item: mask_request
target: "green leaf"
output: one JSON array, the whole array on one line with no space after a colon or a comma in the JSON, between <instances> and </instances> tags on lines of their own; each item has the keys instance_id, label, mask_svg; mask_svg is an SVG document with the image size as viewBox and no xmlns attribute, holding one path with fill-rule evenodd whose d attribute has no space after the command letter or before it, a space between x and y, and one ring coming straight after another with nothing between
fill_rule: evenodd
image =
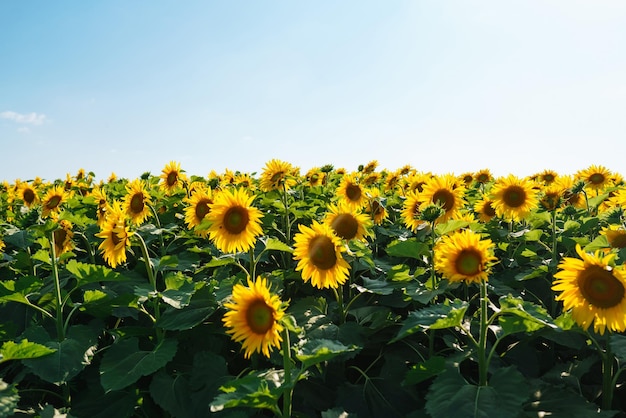
<instances>
[{"instance_id":1,"label":"green leaf","mask_svg":"<svg viewBox=\"0 0 626 418\"><path fill-rule=\"evenodd\" d=\"M500 309L499 314L500 316L507 315L514 315L527 321L534 322L539 325L553 328L557 327L545 308L534 304L521 298L514 297L510 294L506 296L502 296L499 300Z\"/></svg>"},{"instance_id":2,"label":"green leaf","mask_svg":"<svg viewBox=\"0 0 626 418\"><path fill-rule=\"evenodd\" d=\"M388 295L392 294L395 290L403 288L403 283L395 283L384 280L369 279L363 275L363 285L354 284L353 286L357 288L358 291L362 293L364 292L376 294L381 295Z\"/></svg>"},{"instance_id":3,"label":"green leaf","mask_svg":"<svg viewBox=\"0 0 626 418\"><path fill-rule=\"evenodd\" d=\"M189 417L193 416L193 406L190 401L191 388L188 379L181 375L174 377L169 376L162 368L152 378L149 389L152 399L160 406L175 417Z\"/></svg>"},{"instance_id":4,"label":"green leaf","mask_svg":"<svg viewBox=\"0 0 626 418\"><path fill-rule=\"evenodd\" d=\"M457 369L450 369L437 377L430 387L426 397L426 409L429 414L434 417L474 418L476 417L487 418L518 417L522 406L528 397L529 386L524 377L513 366L499 369L491 376L488 386L478 386L467 383L459 373Z\"/></svg>"},{"instance_id":5,"label":"green leaf","mask_svg":"<svg viewBox=\"0 0 626 418\"><path fill-rule=\"evenodd\" d=\"M100 376L102 386L106 392L123 389L137 381L140 377L149 375L164 367L176 354L178 344L178 340L170 339L166 339L161 342L151 351L143 351L139 349L138 340L134 337L119 341L109 348L103 357L100 369Z\"/></svg>"},{"instance_id":6,"label":"green leaf","mask_svg":"<svg viewBox=\"0 0 626 418\"><path fill-rule=\"evenodd\" d=\"M295 357L303 363L303 369L306 369L316 364L331 360L340 355L353 353L359 349L358 347L353 345L347 346L336 340L320 339L308 340L303 346L299 348Z\"/></svg>"},{"instance_id":7,"label":"green leaf","mask_svg":"<svg viewBox=\"0 0 626 418\"><path fill-rule=\"evenodd\" d=\"M403 264L399 264L391 267L387 272L387 276L389 280L396 282L405 282L413 280L413 275L410 274L410 269L408 265Z\"/></svg>"},{"instance_id":8,"label":"green leaf","mask_svg":"<svg viewBox=\"0 0 626 418\"><path fill-rule=\"evenodd\" d=\"M75 260L70 260L65 267L78 281L76 287L79 288L92 283L112 281L119 282L128 280L127 278L113 270L110 269L104 266L79 262Z\"/></svg>"},{"instance_id":9,"label":"green leaf","mask_svg":"<svg viewBox=\"0 0 626 418\"><path fill-rule=\"evenodd\" d=\"M270 371L258 372L251 374L232 380L220 388L224 392L216 397L210 404L210 412L219 412L226 408L241 407L247 407L261 409L266 409L272 411L276 416L280 416L281 412L278 406L278 400L282 394L281 385L284 381L284 375L283 371L268 370Z\"/></svg>"},{"instance_id":10,"label":"green leaf","mask_svg":"<svg viewBox=\"0 0 626 418\"><path fill-rule=\"evenodd\" d=\"M265 244L265 249L268 250L273 250L291 253L293 253L293 248L289 247L288 245L277 239L275 238L271 237L269 238L268 238Z\"/></svg>"},{"instance_id":11,"label":"green leaf","mask_svg":"<svg viewBox=\"0 0 626 418\"><path fill-rule=\"evenodd\" d=\"M38 343L29 342L26 338L19 343L16 343L12 341L5 342L0 349L0 363L11 360L31 359L41 357L55 352L55 350Z\"/></svg>"},{"instance_id":12,"label":"green leaf","mask_svg":"<svg viewBox=\"0 0 626 418\"><path fill-rule=\"evenodd\" d=\"M451 220L441 223L435 226L435 231L438 236L442 236L459 229L467 227L471 223L465 220Z\"/></svg>"},{"instance_id":13,"label":"green leaf","mask_svg":"<svg viewBox=\"0 0 626 418\"><path fill-rule=\"evenodd\" d=\"M167 330L183 330L190 329L204 321L207 318L216 310L217 304L213 296L207 291L199 290L192 296L188 305L179 309L168 307L161 315L155 325L160 328Z\"/></svg>"},{"instance_id":14,"label":"green leaf","mask_svg":"<svg viewBox=\"0 0 626 418\"><path fill-rule=\"evenodd\" d=\"M610 248L610 243L609 245L608 239L606 235L598 235L594 240L585 246L584 246L583 250L586 252L592 253L596 251L601 249Z\"/></svg>"},{"instance_id":15,"label":"green leaf","mask_svg":"<svg viewBox=\"0 0 626 418\"><path fill-rule=\"evenodd\" d=\"M420 383L444 372L445 368L445 358L440 356L433 356L427 360L414 365L412 367L406 374L404 381L401 383L404 385L411 385Z\"/></svg>"},{"instance_id":16,"label":"green leaf","mask_svg":"<svg viewBox=\"0 0 626 418\"><path fill-rule=\"evenodd\" d=\"M31 246L35 242L35 238L31 231L27 230L16 230L16 231L6 235L3 238L4 242L11 245L19 248L23 250Z\"/></svg>"},{"instance_id":17,"label":"green leaf","mask_svg":"<svg viewBox=\"0 0 626 418\"><path fill-rule=\"evenodd\" d=\"M173 270L177 269L179 263L177 256L173 255L165 255L158 259L152 259L154 266L155 272L159 272L167 270Z\"/></svg>"},{"instance_id":18,"label":"green leaf","mask_svg":"<svg viewBox=\"0 0 626 418\"><path fill-rule=\"evenodd\" d=\"M609 344L612 351L615 356L622 362L626 362L626 336L618 334L611 333L609 337Z\"/></svg>"},{"instance_id":19,"label":"green leaf","mask_svg":"<svg viewBox=\"0 0 626 418\"><path fill-rule=\"evenodd\" d=\"M617 411L601 411L596 404L588 402L584 397L564 387L551 385L539 380L533 383L533 390L530 399L524 405L523 411L527 412L526 416L535 416L577 418L587 418L591 417L604 418L614 417Z\"/></svg>"},{"instance_id":20,"label":"green leaf","mask_svg":"<svg viewBox=\"0 0 626 418\"><path fill-rule=\"evenodd\" d=\"M20 399L18 391L15 384L9 384L0 379L0 417L7 417L14 416L16 408Z\"/></svg>"},{"instance_id":21,"label":"green leaf","mask_svg":"<svg viewBox=\"0 0 626 418\"><path fill-rule=\"evenodd\" d=\"M90 327L86 325L74 325L69 328L66 338L60 342L52 340L46 330L40 326L28 328L22 336L28 339L43 345L55 351L50 354L42 357L25 359L21 361L35 374L45 381L56 384L60 384L68 382L86 367L90 363L96 349L98 334L94 327Z\"/></svg>"},{"instance_id":22,"label":"green leaf","mask_svg":"<svg viewBox=\"0 0 626 418\"><path fill-rule=\"evenodd\" d=\"M180 309L188 305L196 289L194 283L189 279L179 272L180 273L167 275L165 279L166 289L161 294L163 301L169 305L177 309Z\"/></svg>"},{"instance_id":23,"label":"green leaf","mask_svg":"<svg viewBox=\"0 0 626 418\"><path fill-rule=\"evenodd\" d=\"M466 311L469 306L467 302L456 299L451 304L448 300L443 304L432 305L419 310L411 312L404 321L401 328L395 338L391 340L392 343L397 341L419 331L424 331L428 329L442 329L460 326Z\"/></svg>"},{"instance_id":24,"label":"green leaf","mask_svg":"<svg viewBox=\"0 0 626 418\"><path fill-rule=\"evenodd\" d=\"M428 255L430 251L428 245L414 238L410 238L405 240L395 240L387 246L386 251L388 255L394 257L422 259L423 256Z\"/></svg>"}]
</instances>

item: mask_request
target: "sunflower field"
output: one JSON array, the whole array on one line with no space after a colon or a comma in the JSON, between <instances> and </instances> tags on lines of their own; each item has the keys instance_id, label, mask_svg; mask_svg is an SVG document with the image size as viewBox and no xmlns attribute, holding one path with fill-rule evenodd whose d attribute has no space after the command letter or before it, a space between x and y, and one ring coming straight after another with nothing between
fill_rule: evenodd
<instances>
[{"instance_id":1,"label":"sunflower field","mask_svg":"<svg viewBox=\"0 0 626 418\"><path fill-rule=\"evenodd\" d=\"M205 177L187 174L177 162L169 162L158 176L147 173L136 179L111 177L104 182L84 170L51 182L38 179L0 183L0 417L127 417L401 417L561 417L574 418L626 416L626 265L626 183L620 174L595 164L569 175L548 170L526 177L494 177L489 169L459 175L422 172L408 165L392 172L372 161L351 172L326 164L303 173L291 163L274 159L266 163L261 173L211 172Z\"/></svg>"}]
</instances>

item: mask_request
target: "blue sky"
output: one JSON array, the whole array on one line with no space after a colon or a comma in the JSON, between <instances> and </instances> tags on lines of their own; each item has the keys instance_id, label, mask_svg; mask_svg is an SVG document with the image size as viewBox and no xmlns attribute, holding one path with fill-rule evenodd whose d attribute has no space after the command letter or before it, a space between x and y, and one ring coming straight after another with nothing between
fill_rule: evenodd
<instances>
[{"instance_id":1,"label":"blue sky","mask_svg":"<svg viewBox=\"0 0 626 418\"><path fill-rule=\"evenodd\" d=\"M83 168L105 179L113 172L132 179L147 171L157 175L170 160L178 161L188 174L205 175L227 169L258 173L272 157L287 161L305 170L328 163L351 170L376 158L381 168L394 169L409 164L422 171L463 173L489 167L495 175L529 175L548 168L568 175L596 163L626 175L626 2L562 0L322 1L129 1L123 0L64 2L7 0L0 3L0 180L43 178L51 181Z\"/></svg>"}]
</instances>

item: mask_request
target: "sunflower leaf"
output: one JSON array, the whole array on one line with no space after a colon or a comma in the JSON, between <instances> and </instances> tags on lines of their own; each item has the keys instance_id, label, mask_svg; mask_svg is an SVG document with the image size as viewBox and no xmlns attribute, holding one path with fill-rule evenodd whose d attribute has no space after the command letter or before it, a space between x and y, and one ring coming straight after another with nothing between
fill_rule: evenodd
<instances>
[{"instance_id":1,"label":"sunflower leaf","mask_svg":"<svg viewBox=\"0 0 626 418\"><path fill-rule=\"evenodd\" d=\"M223 393L214 398L210 405L210 412L219 412L226 408L241 407L248 407L260 409L267 409L273 412L277 416L281 415L278 403L280 397L283 391L281 384L284 380L283 371L270 370L255 373L232 380L220 388Z\"/></svg>"},{"instance_id":2,"label":"sunflower leaf","mask_svg":"<svg viewBox=\"0 0 626 418\"><path fill-rule=\"evenodd\" d=\"M11 360L25 359L42 357L43 356L54 353L56 350L47 346L23 339L20 343L16 343L13 341L4 342L0 348L0 363Z\"/></svg>"},{"instance_id":3,"label":"sunflower leaf","mask_svg":"<svg viewBox=\"0 0 626 418\"><path fill-rule=\"evenodd\" d=\"M272 237L269 237L265 243L265 249L268 250L273 250L291 253L293 253L293 248L289 247L288 245L277 239Z\"/></svg>"},{"instance_id":4,"label":"sunflower leaf","mask_svg":"<svg viewBox=\"0 0 626 418\"><path fill-rule=\"evenodd\" d=\"M316 364L331 360L338 356L345 354L352 354L359 349L358 347L353 345L347 346L336 340L320 339L308 340L298 351L295 357L303 363L303 369L306 369Z\"/></svg>"},{"instance_id":5,"label":"sunflower leaf","mask_svg":"<svg viewBox=\"0 0 626 418\"><path fill-rule=\"evenodd\" d=\"M388 255L393 257L421 259L424 256L429 254L429 249L428 245L414 238L410 238L405 240L395 240L386 247L386 251Z\"/></svg>"},{"instance_id":6,"label":"sunflower leaf","mask_svg":"<svg viewBox=\"0 0 626 418\"><path fill-rule=\"evenodd\" d=\"M13 416L14 413L20 399L20 398L16 384L8 384L1 379L0 380L0 416L5 417Z\"/></svg>"},{"instance_id":7,"label":"sunflower leaf","mask_svg":"<svg viewBox=\"0 0 626 418\"><path fill-rule=\"evenodd\" d=\"M104 266L79 262L75 260L70 260L67 264L65 268L77 279L77 283L76 287L79 288L92 283L111 281L119 282L127 280L127 278L113 270Z\"/></svg>"},{"instance_id":8,"label":"sunflower leaf","mask_svg":"<svg viewBox=\"0 0 626 418\"><path fill-rule=\"evenodd\" d=\"M419 331L424 331L430 329L442 329L460 326L469 305L468 302L456 299L452 302L429 306L419 310L411 312L404 321L402 326L395 338L391 339L391 343L395 342Z\"/></svg>"}]
</instances>

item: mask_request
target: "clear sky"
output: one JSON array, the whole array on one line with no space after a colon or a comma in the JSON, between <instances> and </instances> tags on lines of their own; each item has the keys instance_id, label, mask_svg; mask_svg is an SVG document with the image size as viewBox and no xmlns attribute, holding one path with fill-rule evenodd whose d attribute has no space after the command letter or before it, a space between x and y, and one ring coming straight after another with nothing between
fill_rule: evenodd
<instances>
[{"instance_id":1,"label":"clear sky","mask_svg":"<svg viewBox=\"0 0 626 418\"><path fill-rule=\"evenodd\" d=\"M132 179L147 171L157 176L170 160L178 161L188 174L202 175L227 169L259 173L266 162L275 157L301 167L302 171L328 163L351 170L371 160L378 160L381 168L396 169L408 163L419 170L455 174L489 168L496 175L529 175L549 168L568 175L596 163L626 175L626 0L529 0L423 0L220 1L200 0L172 1L123 0L87 1L1 0L0 5L0 180L43 178L51 181L83 168L105 179L113 172Z\"/></svg>"}]
</instances>

